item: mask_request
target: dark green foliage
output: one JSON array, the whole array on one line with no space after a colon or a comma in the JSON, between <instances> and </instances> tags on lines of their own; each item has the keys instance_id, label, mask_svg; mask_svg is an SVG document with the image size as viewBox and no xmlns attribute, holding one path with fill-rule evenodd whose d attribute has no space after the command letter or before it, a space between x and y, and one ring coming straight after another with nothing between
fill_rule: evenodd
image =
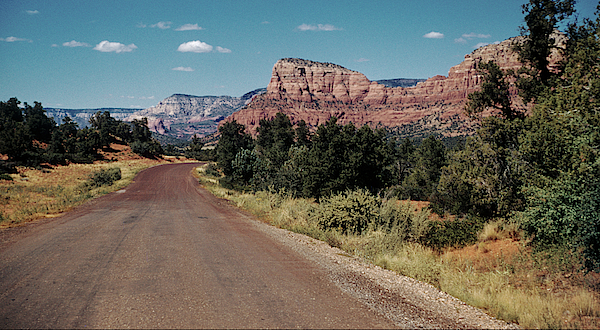
<instances>
[{"instance_id":1,"label":"dark green foliage","mask_svg":"<svg viewBox=\"0 0 600 330\"><path fill-rule=\"evenodd\" d=\"M85 184L89 189L96 187L106 186L110 186L115 182L121 179L121 172L120 168L116 167L115 168L103 169L92 174Z\"/></svg>"},{"instance_id":2,"label":"dark green foliage","mask_svg":"<svg viewBox=\"0 0 600 330\"><path fill-rule=\"evenodd\" d=\"M520 71L521 76L517 82L519 89L519 95L523 98L525 102L535 101L542 92L551 85L557 76L551 72L548 66L550 53L556 47L552 33L557 29L560 22L566 19L574 13L574 8L575 0L530 0L530 2L522 6L523 10L525 25L521 27L521 35L526 37L524 43L515 45L515 48L518 52L520 62L527 64Z\"/></svg>"},{"instance_id":3,"label":"dark green foliage","mask_svg":"<svg viewBox=\"0 0 600 330\"><path fill-rule=\"evenodd\" d=\"M218 172L218 168L213 164L215 163L209 163L206 168L205 174L216 177L220 177L220 173Z\"/></svg>"},{"instance_id":4,"label":"dark green foliage","mask_svg":"<svg viewBox=\"0 0 600 330\"><path fill-rule=\"evenodd\" d=\"M78 124L70 119L69 117L65 117L62 124L53 132L51 140L45 156L46 161L53 163L64 163L68 161L79 163L90 163L94 161L97 155L97 150L102 146L99 133L91 128L79 129Z\"/></svg>"},{"instance_id":5,"label":"dark green foliage","mask_svg":"<svg viewBox=\"0 0 600 330\"><path fill-rule=\"evenodd\" d=\"M407 138L396 150L397 154L396 161L401 171L398 175L403 179L400 185L394 189L396 195L402 199L423 200L429 200L438 184L441 173L441 168L447 164L446 148L441 141L433 136L424 139L418 148L415 148Z\"/></svg>"},{"instance_id":6,"label":"dark green foliage","mask_svg":"<svg viewBox=\"0 0 600 330\"><path fill-rule=\"evenodd\" d=\"M456 151L451 154L448 166L443 167L435 198L431 199L431 206L434 211L441 214L448 212L455 214L463 214L470 213L485 217L506 216L512 212L522 210L524 202L521 190L525 165L518 150L519 146L518 142L522 129L522 120L509 120L493 117L484 118L482 127L475 136L468 139L464 149Z\"/></svg>"},{"instance_id":7,"label":"dark green foliage","mask_svg":"<svg viewBox=\"0 0 600 330\"><path fill-rule=\"evenodd\" d=\"M19 161L25 161L27 152L34 151L33 143L33 139L28 128L24 122L24 117L22 111L19 107L20 102L16 98L12 98L6 102L0 102L0 153L8 155L9 159Z\"/></svg>"},{"instance_id":8,"label":"dark green foliage","mask_svg":"<svg viewBox=\"0 0 600 330\"><path fill-rule=\"evenodd\" d=\"M563 74L558 84L553 91L541 94L529 122L529 129L523 140L522 149L523 156L532 167L528 174L529 186L525 191L530 206L522 214L523 227L534 237L533 243L538 249L566 247L574 251L582 251L585 257L585 264L588 269L600 270L600 247L598 243L600 236L600 134L600 72L596 69L600 64L600 20L592 21L588 20L582 26L571 26Z\"/></svg>"},{"instance_id":9,"label":"dark green foliage","mask_svg":"<svg viewBox=\"0 0 600 330\"><path fill-rule=\"evenodd\" d=\"M302 195L317 198L350 189L359 188L367 188L373 192L385 187L387 176L386 168L393 162L391 156L392 152L385 140L385 132L381 130L373 131L366 125L358 130L351 124L343 126L337 125L337 118L333 117L324 125L319 126L311 141L311 147L303 163L301 163L304 181Z\"/></svg>"},{"instance_id":10,"label":"dark green foliage","mask_svg":"<svg viewBox=\"0 0 600 330\"><path fill-rule=\"evenodd\" d=\"M209 161L214 159L214 149L204 149L204 144L198 136L194 135L188 147L186 148L184 153L186 157L191 158L202 161Z\"/></svg>"},{"instance_id":11,"label":"dark green foliage","mask_svg":"<svg viewBox=\"0 0 600 330\"><path fill-rule=\"evenodd\" d=\"M361 234L370 227L374 228L378 221L380 204L376 197L365 190L356 190L352 191L348 190L331 196L327 198L322 199L318 209L315 215L318 219L320 227L327 230L336 230L346 234Z\"/></svg>"},{"instance_id":12,"label":"dark green foliage","mask_svg":"<svg viewBox=\"0 0 600 330\"><path fill-rule=\"evenodd\" d=\"M218 128L221 135L216 150L216 161L225 176L229 177L233 174L232 162L239 151L243 149L252 149L253 142L251 136L245 132L245 126L234 121L225 123Z\"/></svg>"},{"instance_id":13,"label":"dark green foliage","mask_svg":"<svg viewBox=\"0 0 600 330\"><path fill-rule=\"evenodd\" d=\"M149 158L153 158L158 156L164 152L159 142L155 140L145 141L135 140L129 144L133 152L144 157Z\"/></svg>"},{"instance_id":14,"label":"dark green foliage","mask_svg":"<svg viewBox=\"0 0 600 330\"><path fill-rule=\"evenodd\" d=\"M504 73L496 63L492 61L481 63L477 63L477 70L482 76L482 82L479 90L468 95L469 100L465 108L465 113L471 117L476 117L484 111L490 108L497 110L503 118L511 120L517 118L522 118L524 114L515 110L511 104L509 89L509 84Z\"/></svg>"},{"instance_id":15,"label":"dark green foliage","mask_svg":"<svg viewBox=\"0 0 600 330\"><path fill-rule=\"evenodd\" d=\"M231 165L232 167L232 172L231 177L233 182L237 183L239 185L248 185L250 184L255 172L257 172L257 167L260 160L254 151L246 149L241 149L236 155Z\"/></svg>"},{"instance_id":16,"label":"dark green foliage","mask_svg":"<svg viewBox=\"0 0 600 330\"><path fill-rule=\"evenodd\" d=\"M289 149L294 143L295 132L289 119L285 114L278 112L275 117L269 120L265 119L261 119L259 122L259 126L257 129L256 148L258 153L264 158L269 159L271 164L276 168L280 168L287 159L287 154Z\"/></svg>"},{"instance_id":17,"label":"dark green foliage","mask_svg":"<svg viewBox=\"0 0 600 330\"><path fill-rule=\"evenodd\" d=\"M432 248L439 250L448 247L461 247L472 244L476 242L478 233L482 229L485 222L482 218L472 217L466 217L454 220L436 221L431 221L426 235L421 240L423 244Z\"/></svg>"},{"instance_id":18,"label":"dark green foliage","mask_svg":"<svg viewBox=\"0 0 600 330\"><path fill-rule=\"evenodd\" d=\"M6 173L0 173L0 180L13 181L12 177Z\"/></svg>"},{"instance_id":19,"label":"dark green foliage","mask_svg":"<svg viewBox=\"0 0 600 330\"><path fill-rule=\"evenodd\" d=\"M98 111L89 120L91 127L98 132L101 146L108 147L114 140L114 136L117 136L117 129L120 123L115 119L111 117L109 112L107 111L102 112Z\"/></svg>"},{"instance_id":20,"label":"dark green foliage","mask_svg":"<svg viewBox=\"0 0 600 330\"><path fill-rule=\"evenodd\" d=\"M31 107L26 102L23 110L24 114L24 121L26 129L29 133L32 138L37 141L46 143L51 140L52 133L56 125L55 121L51 118L48 118L45 111L42 106L40 102L34 102L35 106Z\"/></svg>"},{"instance_id":21,"label":"dark green foliage","mask_svg":"<svg viewBox=\"0 0 600 330\"><path fill-rule=\"evenodd\" d=\"M133 152L147 158L154 158L159 156L163 153L163 149L158 141L152 138L152 134L148 126L147 118L139 119L134 119L131 126L131 133L130 137L129 144Z\"/></svg>"}]
</instances>

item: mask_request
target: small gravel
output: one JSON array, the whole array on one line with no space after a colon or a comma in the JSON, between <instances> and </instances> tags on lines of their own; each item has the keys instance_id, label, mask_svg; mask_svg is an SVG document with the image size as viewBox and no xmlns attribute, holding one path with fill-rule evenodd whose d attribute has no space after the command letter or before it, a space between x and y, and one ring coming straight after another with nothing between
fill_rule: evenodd
<instances>
[{"instance_id":1,"label":"small gravel","mask_svg":"<svg viewBox=\"0 0 600 330\"><path fill-rule=\"evenodd\" d=\"M331 281L343 291L353 296L370 308L392 320L400 328L449 328L518 329L517 325L493 318L477 308L473 307L430 285L376 266L358 257L352 256L340 249L332 247L323 242L304 235L277 228L259 221L254 220L248 216L254 223L256 227L270 237L319 265L328 272Z\"/></svg>"}]
</instances>

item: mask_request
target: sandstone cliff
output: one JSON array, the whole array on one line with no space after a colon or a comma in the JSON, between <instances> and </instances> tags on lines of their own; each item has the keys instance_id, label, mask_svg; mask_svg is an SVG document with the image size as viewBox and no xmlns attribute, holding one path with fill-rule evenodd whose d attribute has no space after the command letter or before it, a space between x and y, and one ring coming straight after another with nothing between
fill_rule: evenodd
<instances>
[{"instance_id":1,"label":"sandstone cliff","mask_svg":"<svg viewBox=\"0 0 600 330\"><path fill-rule=\"evenodd\" d=\"M222 96L196 96L179 94L175 94L161 101L158 105L139 111L137 111L126 118L127 122L144 117L148 118L148 122L150 129L154 132L178 138L188 139L195 134L202 136L216 132L218 122L225 118L249 103L253 96L264 92L264 89L259 89L248 93L240 97Z\"/></svg>"},{"instance_id":2,"label":"sandstone cliff","mask_svg":"<svg viewBox=\"0 0 600 330\"><path fill-rule=\"evenodd\" d=\"M476 90L481 82L481 76L477 73L476 63L493 60L503 69L518 69L521 65L518 60L517 54L512 51L512 43L520 41L519 37L482 47L465 56L464 61L450 69L447 77L439 75L418 83L413 87L398 87L392 88L368 79L362 74L331 63L322 63L299 59L287 58L279 60L273 67L272 74L266 93L256 97L251 103L225 120L229 121L234 120L247 126L251 134L255 134L260 119L274 117L277 112L286 113L294 123L303 120L312 127L324 123L332 116L338 117L338 123L345 124L351 122L358 126L368 124L374 127L381 126L396 127L421 121L438 127L440 133L449 136L469 134L474 123L462 114L468 94ZM513 90L513 104L518 107L523 106Z\"/></svg>"}]
</instances>

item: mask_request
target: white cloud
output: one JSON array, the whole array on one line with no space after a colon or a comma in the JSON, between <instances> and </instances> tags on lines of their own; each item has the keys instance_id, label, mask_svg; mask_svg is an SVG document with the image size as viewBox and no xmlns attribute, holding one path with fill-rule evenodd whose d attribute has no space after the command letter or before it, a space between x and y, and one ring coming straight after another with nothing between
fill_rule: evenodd
<instances>
[{"instance_id":1,"label":"white cloud","mask_svg":"<svg viewBox=\"0 0 600 330\"><path fill-rule=\"evenodd\" d=\"M110 42L106 40L104 40L95 46L93 49L102 52L114 52L118 53L127 52L131 52L136 49L137 49L137 46L133 44L127 45L122 44L117 42Z\"/></svg>"},{"instance_id":2,"label":"white cloud","mask_svg":"<svg viewBox=\"0 0 600 330\"><path fill-rule=\"evenodd\" d=\"M59 47L59 45L57 44L52 44L51 47Z\"/></svg>"},{"instance_id":3,"label":"white cloud","mask_svg":"<svg viewBox=\"0 0 600 330\"><path fill-rule=\"evenodd\" d=\"M176 71L193 72L194 70L193 68L189 67L180 67L182 66L171 69L175 71Z\"/></svg>"},{"instance_id":4,"label":"white cloud","mask_svg":"<svg viewBox=\"0 0 600 330\"><path fill-rule=\"evenodd\" d=\"M145 24L140 22L140 23L137 24L136 27L141 28L145 28L148 26Z\"/></svg>"},{"instance_id":5,"label":"white cloud","mask_svg":"<svg viewBox=\"0 0 600 330\"><path fill-rule=\"evenodd\" d=\"M296 28L301 31L330 31L343 30L340 28L338 28L330 24L322 24L314 25L306 24L302 24Z\"/></svg>"},{"instance_id":6,"label":"white cloud","mask_svg":"<svg viewBox=\"0 0 600 330\"><path fill-rule=\"evenodd\" d=\"M157 27L161 29L168 29L172 26L169 26L173 23L169 21L161 21L155 24L150 25L151 28Z\"/></svg>"},{"instance_id":7,"label":"white cloud","mask_svg":"<svg viewBox=\"0 0 600 330\"><path fill-rule=\"evenodd\" d=\"M39 11L37 10L26 10L26 13L30 15L40 14L39 13Z\"/></svg>"},{"instance_id":8,"label":"white cloud","mask_svg":"<svg viewBox=\"0 0 600 330\"><path fill-rule=\"evenodd\" d=\"M268 21L265 21L261 22L261 24L270 24L270 22Z\"/></svg>"},{"instance_id":9,"label":"white cloud","mask_svg":"<svg viewBox=\"0 0 600 330\"><path fill-rule=\"evenodd\" d=\"M457 43L462 43L464 44L471 40L476 39L484 39L492 37L490 36L492 35L470 32L472 33L468 33L462 34L462 36L461 37L454 40ZM478 46L474 47L477 48L481 46L481 45L490 44L482 42L477 44Z\"/></svg>"},{"instance_id":10,"label":"white cloud","mask_svg":"<svg viewBox=\"0 0 600 330\"><path fill-rule=\"evenodd\" d=\"M492 36L488 34L477 34L472 32L472 33L467 34L463 34L462 37L463 38L469 39L480 38L488 38Z\"/></svg>"},{"instance_id":11,"label":"white cloud","mask_svg":"<svg viewBox=\"0 0 600 330\"><path fill-rule=\"evenodd\" d=\"M32 42L32 40L21 38L19 38L12 36L5 38L0 38L0 41L10 42L25 41Z\"/></svg>"},{"instance_id":12,"label":"white cloud","mask_svg":"<svg viewBox=\"0 0 600 330\"><path fill-rule=\"evenodd\" d=\"M500 42L501 41L496 41L492 43L482 42L479 43L474 46L475 49L491 44L499 44Z\"/></svg>"},{"instance_id":13,"label":"white cloud","mask_svg":"<svg viewBox=\"0 0 600 330\"><path fill-rule=\"evenodd\" d=\"M229 49L218 46L217 45L216 49L218 52L223 53L230 53L233 52Z\"/></svg>"},{"instance_id":14,"label":"white cloud","mask_svg":"<svg viewBox=\"0 0 600 330\"><path fill-rule=\"evenodd\" d=\"M213 50L213 46L210 45L204 42L202 42L198 40L194 41L191 41L184 43L180 45L179 46L177 50L181 52L185 52L206 53L210 52Z\"/></svg>"},{"instance_id":15,"label":"white cloud","mask_svg":"<svg viewBox=\"0 0 600 330\"><path fill-rule=\"evenodd\" d=\"M444 38L444 34L440 33L441 32L436 32L432 31L422 36L425 38L435 39L439 39Z\"/></svg>"},{"instance_id":16,"label":"white cloud","mask_svg":"<svg viewBox=\"0 0 600 330\"><path fill-rule=\"evenodd\" d=\"M367 62L371 60L364 58L360 58L355 61L357 62Z\"/></svg>"},{"instance_id":17,"label":"white cloud","mask_svg":"<svg viewBox=\"0 0 600 330\"><path fill-rule=\"evenodd\" d=\"M73 41L63 43L62 45L66 47L90 47L90 45L86 43L82 42L78 42L74 40L71 40Z\"/></svg>"},{"instance_id":18,"label":"white cloud","mask_svg":"<svg viewBox=\"0 0 600 330\"><path fill-rule=\"evenodd\" d=\"M199 24L185 24L181 26L178 28L174 30L177 31L182 31L199 30L203 30L203 28L199 26L197 25Z\"/></svg>"}]
</instances>

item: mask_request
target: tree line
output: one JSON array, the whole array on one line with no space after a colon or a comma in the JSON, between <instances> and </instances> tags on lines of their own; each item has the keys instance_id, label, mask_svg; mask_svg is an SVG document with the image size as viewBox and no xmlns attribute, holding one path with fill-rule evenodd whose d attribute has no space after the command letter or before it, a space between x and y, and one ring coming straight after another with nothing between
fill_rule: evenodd
<instances>
[{"instance_id":1,"label":"tree line","mask_svg":"<svg viewBox=\"0 0 600 330\"><path fill-rule=\"evenodd\" d=\"M494 109L494 115L481 119L480 128L462 144L450 149L434 136L427 137L418 145L408 139L398 141L382 129L374 130L367 126L357 128L353 124L339 125L334 117L311 134L303 121L293 126L285 114L279 113L272 119L261 119L256 140L246 133L244 126L234 121L223 124L219 129L221 137L216 149L216 161L224 176L222 185L242 190L267 190L284 191L295 196L319 199L347 190L366 189L373 193L394 195L400 198L429 201L431 209L436 213L478 217L485 220L501 218L519 225L531 238L533 246L540 250L561 251L567 250L582 253L589 269L600 269L600 22L597 10L595 19L575 19L574 0L532 0L523 6L525 24L521 28L522 39L513 46L523 66L519 71L504 71L494 62L478 62L478 69L483 78L481 89L469 95L465 113L475 119L485 110ZM533 106L527 114L511 104L509 88L517 88L524 102ZM565 49L556 47L554 34L559 25L567 26ZM552 69L548 68L551 51L558 51L563 59Z\"/></svg>"},{"instance_id":2,"label":"tree line","mask_svg":"<svg viewBox=\"0 0 600 330\"><path fill-rule=\"evenodd\" d=\"M21 107L21 102L14 97L5 102L0 101L0 154L6 155L10 163L34 166L44 163L54 164L79 163L89 163L100 158L98 150L109 147L111 143L125 143L131 146L133 152L146 157L155 157L160 155L163 151L159 143L153 139L145 118L128 123L111 117L108 111L95 113L89 120L90 127L80 128L78 124L67 116L59 126L52 118L47 117L41 103L35 102L33 107L26 103Z\"/></svg>"}]
</instances>

